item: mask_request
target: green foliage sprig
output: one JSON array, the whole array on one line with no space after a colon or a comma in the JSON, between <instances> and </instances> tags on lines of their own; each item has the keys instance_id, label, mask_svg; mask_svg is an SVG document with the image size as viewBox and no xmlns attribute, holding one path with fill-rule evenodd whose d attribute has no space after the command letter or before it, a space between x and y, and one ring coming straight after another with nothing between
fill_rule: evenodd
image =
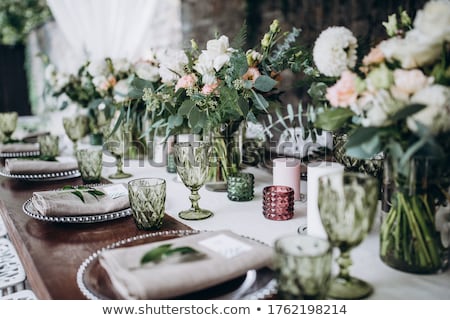
<instances>
[{"instance_id":1,"label":"green foliage sprig","mask_svg":"<svg viewBox=\"0 0 450 320\"><path fill-rule=\"evenodd\" d=\"M24 42L27 36L32 30L52 18L52 15L47 5L45 0L2 0L0 3L0 43L6 45L12 46Z\"/></svg>"},{"instance_id":2,"label":"green foliage sprig","mask_svg":"<svg viewBox=\"0 0 450 320\"><path fill-rule=\"evenodd\" d=\"M78 187L67 185L69 186L65 186L61 189L66 190L74 190L71 193L78 197L83 203L85 203L85 199L84 198L83 193L85 193L89 194L98 200L98 197L101 196L105 195L105 193L99 190L89 186L76 186Z\"/></svg>"}]
</instances>

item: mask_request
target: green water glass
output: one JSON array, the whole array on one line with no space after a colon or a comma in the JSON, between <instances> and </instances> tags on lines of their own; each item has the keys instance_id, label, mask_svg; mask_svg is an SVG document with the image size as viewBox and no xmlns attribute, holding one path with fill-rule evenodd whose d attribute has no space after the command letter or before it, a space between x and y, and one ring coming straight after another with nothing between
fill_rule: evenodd
<instances>
[{"instance_id":1,"label":"green water glass","mask_svg":"<svg viewBox=\"0 0 450 320\"><path fill-rule=\"evenodd\" d=\"M182 143L176 143L174 146L174 150L175 162L177 167L177 171L182 181L186 187L190 189L191 193L189 198L191 202L191 207L190 209L179 212L179 217L188 220L198 220L205 219L214 215L211 211L200 208L198 203L200 198L198 191L204 184L207 178L209 169L209 164L211 152L211 147L209 143L203 142L186 142Z\"/></svg>"},{"instance_id":2,"label":"green water glass","mask_svg":"<svg viewBox=\"0 0 450 320\"><path fill-rule=\"evenodd\" d=\"M306 235L299 235L295 234L282 237L276 240L274 248L275 252L274 259L274 266L277 283L277 298L289 300L324 300L327 294L331 278L332 256L332 248L329 242L326 240Z\"/></svg>"},{"instance_id":3,"label":"green water glass","mask_svg":"<svg viewBox=\"0 0 450 320\"><path fill-rule=\"evenodd\" d=\"M353 263L349 252L365 239L372 227L377 210L379 189L377 179L370 175L349 172L329 174L319 177L318 204L321 221L332 246L339 249L339 255L336 260L339 266L339 273L331 281L328 297L335 299L358 299L366 297L373 292L373 287L365 281L351 276L349 268Z\"/></svg>"},{"instance_id":4,"label":"green water glass","mask_svg":"<svg viewBox=\"0 0 450 320\"><path fill-rule=\"evenodd\" d=\"M96 183L100 182L101 178L103 157L103 150L99 148L97 149L81 149L77 150L76 155L78 166L82 179L84 183Z\"/></svg>"},{"instance_id":5,"label":"green water glass","mask_svg":"<svg viewBox=\"0 0 450 320\"><path fill-rule=\"evenodd\" d=\"M71 117L63 117L63 125L65 132L69 138L73 143L73 149L75 155L78 145L78 141L88 134L89 130L89 117L82 115Z\"/></svg>"},{"instance_id":6,"label":"green water glass","mask_svg":"<svg viewBox=\"0 0 450 320\"><path fill-rule=\"evenodd\" d=\"M130 205L135 223L138 229L145 230L159 229L162 225L165 212L166 188L166 180L159 178L144 178L140 179L136 179L128 182L128 188Z\"/></svg>"},{"instance_id":7,"label":"green water glass","mask_svg":"<svg viewBox=\"0 0 450 320\"><path fill-rule=\"evenodd\" d=\"M11 137L13 133L16 129L18 120L18 113L16 112L3 112L1 113L0 114L0 129L3 134L3 139L2 139L4 143L7 143L12 141Z\"/></svg>"},{"instance_id":8,"label":"green water glass","mask_svg":"<svg viewBox=\"0 0 450 320\"><path fill-rule=\"evenodd\" d=\"M39 155L42 160L55 160L55 159L59 154L59 137L55 135L44 135L38 137L39 151Z\"/></svg>"}]
</instances>

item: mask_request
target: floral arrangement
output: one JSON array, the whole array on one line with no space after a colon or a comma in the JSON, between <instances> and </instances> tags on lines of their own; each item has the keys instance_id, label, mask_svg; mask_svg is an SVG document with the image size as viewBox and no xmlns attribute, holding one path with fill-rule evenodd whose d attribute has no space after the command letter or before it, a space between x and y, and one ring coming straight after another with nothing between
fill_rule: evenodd
<instances>
[{"instance_id":1,"label":"floral arrangement","mask_svg":"<svg viewBox=\"0 0 450 320\"><path fill-rule=\"evenodd\" d=\"M47 5L45 0L2 0L0 3L0 43L7 45L15 45L24 41L27 35L35 28L47 21L52 17L51 13Z\"/></svg>"},{"instance_id":2,"label":"floral arrangement","mask_svg":"<svg viewBox=\"0 0 450 320\"><path fill-rule=\"evenodd\" d=\"M129 111L133 106L133 101L132 82L137 75L148 79L151 65L149 61L142 59L134 63L132 63L126 59L116 59L106 58L95 61L86 61L78 70L76 74L68 74L63 72L59 72L53 64L48 64L45 71L45 78L52 95L57 97L63 95L67 96L71 102L77 103L80 107L86 109L91 119L91 131L95 133L101 130L111 119L118 110L122 111L120 114L120 120L117 124L124 118L125 113L128 109L128 115L137 116L140 112ZM67 100L61 107L64 108L67 104Z\"/></svg>"},{"instance_id":3,"label":"floral arrangement","mask_svg":"<svg viewBox=\"0 0 450 320\"><path fill-rule=\"evenodd\" d=\"M267 113L268 109L278 104L278 99L281 92L278 87L282 70L288 69L297 72L305 67L305 58L296 41L301 30L294 28L289 32L282 32L278 20L274 20L257 49L243 50L242 46L245 39L245 28L241 31L231 45L228 36L223 35L208 41L204 50L200 50L194 39L191 43L191 48L183 51L167 52L161 56L159 69L162 86L157 88L145 88L143 92L143 99L152 113L160 116L153 120L154 128L166 128L166 136L185 128L194 133L200 133L207 129L222 127L229 127L244 120L255 122L258 114Z\"/></svg>"},{"instance_id":4,"label":"floral arrangement","mask_svg":"<svg viewBox=\"0 0 450 320\"><path fill-rule=\"evenodd\" d=\"M213 149L219 164L218 176L225 180L228 175L239 170L239 156L232 141L243 123L256 122L259 115L268 114L271 109L280 108L279 96L283 93L279 86L283 71L288 69L295 72L308 69L308 58L296 42L301 30L294 28L287 32L282 32L278 19L274 20L257 48L245 50L243 46L245 41L245 26L232 42L225 34L207 41L205 49L200 50L197 43L192 39L190 48L183 50L169 50L156 54L159 65L160 86L151 85L145 86L145 82L137 80L136 92L140 90L150 116L151 125L149 131L168 137L182 132L187 133L201 134L212 141Z\"/></svg>"},{"instance_id":5,"label":"floral arrangement","mask_svg":"<svg viewBox=\"0 0 450 320\"><path fill-rule=\"evenodd\" d=\"M382 240L381 255L384 259L400 261L405 269L410 268L423 273L425 268L436 269L440 264L439 250L440 242L435 230L434 221L435 206L448 200L450 145L450 2L446 0L435 0L427 2L423 9L418 11L413 22L405 12L390 16L388 22L384 23L390 37L372 48L356 70L356 55L357 43L350 31L342 27L333 27L324 31L316 41L314 49L314 60L320 72L335 79L330 84L317 84L312 87L321 103L312 116L315 125L328 130L345 129L349 136L346 149L348 155L362 159L367 159L381 152L385 155L394 174L395 190L391 208L383 223L381 235ZM419 157L424 164L427 159L433 159L433 173L425 178L425 170L417 170L414 164ZM429 187L424 190L419 184L429 178Z\"/></svg>"}]
</instances>

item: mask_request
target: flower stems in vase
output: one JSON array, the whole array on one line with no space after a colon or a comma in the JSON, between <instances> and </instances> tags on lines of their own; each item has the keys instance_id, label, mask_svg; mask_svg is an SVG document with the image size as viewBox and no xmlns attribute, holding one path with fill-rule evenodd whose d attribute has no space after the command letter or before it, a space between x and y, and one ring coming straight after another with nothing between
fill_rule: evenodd
<instances>
[{"instance_id":1,"label":"flower stems in vase","mask_svg":"<svg viewBox=\"0 0 450 320\"><path fill-rule=\"evenodd\" d=\"M444 248L441 240L440 233L436 228L436 214L438 210L442 192L439 187L440 183L438 164L435 159L421 157L412 159L402 168L387 163L386 168L391 168L394 176L395 189L392 194L392 201L390 207L383 218L380 235L380 257L387 265L403 271L423 274L437 272L448 265L448 249Z\"/></svg>"},{"instance_id":2,"label":"flower stems in vase","mask_svg":"<svg viewBox=\"0 0 450 320\"><path fill-rule=\"evenodd\" d=\"M442 246L439 234L434 225L434 205L432 197L426 194L416 195L409 195L404 192L399 191L394 194L393 204L387 215L382 223L381 232L381 239L380 254L384 262L399 269L416 273L431 273L439 270L442 266Z\"/></svg>"}]
</instances>

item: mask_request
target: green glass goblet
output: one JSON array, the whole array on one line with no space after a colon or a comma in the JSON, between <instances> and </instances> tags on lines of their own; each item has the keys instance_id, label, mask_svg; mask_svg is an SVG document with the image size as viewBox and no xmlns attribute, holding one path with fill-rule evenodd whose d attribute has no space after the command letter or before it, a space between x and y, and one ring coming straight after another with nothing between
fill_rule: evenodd
<instances>
[{"instance_id":1,"label":"green glass goblet","mask_svg":"<svg viewBox=\"0 0 450 320\"><path fill-rule=\"evenodd\" d=\"M346 172L324 175L319 178L318 203L319 212L323 226L333 247L339 248L340 253L336 261L339 266L339 274L332 279L328 293L329 297L335 299L358 299L366 297L373 292L373 288L369 283L351 276L348 267L353 264L350 255L351 249L359 245L371 230L377 209L378 197L378 182L373 176L357 173Z\"/></svg>"},{"instance_id":2,"label":"green glass goblet","mask_svg":"<svg viewBox=\"0 0 450 320\"><path fill-rule=\"evenodd\" d=\"M73 117L63 117L63 126L66 133L69 138L73 144L73 151L75 155L77 150L78 145L78 141L85 136L86 136L89 131L89 120L87 116L81 115Z\"/></svg>"},{"instance_id":3,"label":"green glass goblet","mask_svg":"<svg viewBox=\"0 0 450 320\"><path fill-rule=\"evenodd\" d=\"M177 171L182 181L186 187L190 189L191 193L189 198L191 202L191 208L180 212L179 217L188 220L198 220L205 219L214 215L211 211L200 208L198 204L200 197L198 191L204 184L208 176L211 148L210 144L203 142L186 142L182 143L176 143L174 146L174 154Z\"/></svg>"},{"instance_id":4,"label":"green glass goblet","mask_svg":"<svg viewBox=\"0 0 450 320\"><path fill-rule=\"evenodd\" d=\"M111 129L111 131L107 133L106 138L104 142L104 148L110 152L114 156L116 160L116 172L108 176L109 178L114 179L123 179L131 177L133 175L123 171L123 159L126 153L126 151L131 142L131 134L124 124L120 124L116 130Z\"/></svg>"},{"instance_id":5,"label":"green glass goblet","mask_svg":"<svg viewBox=\"0 0 450 320\"><path fill-rule=\"evenodd\" d=\"M12 141L11 137L14 131L16 130L18 118L18 113L16 112L3 112L5 113L0 113L0 130L2 131L4 138L3 136L3 141L4 143L8 143Z\"/></svg>"}]
</instances>

